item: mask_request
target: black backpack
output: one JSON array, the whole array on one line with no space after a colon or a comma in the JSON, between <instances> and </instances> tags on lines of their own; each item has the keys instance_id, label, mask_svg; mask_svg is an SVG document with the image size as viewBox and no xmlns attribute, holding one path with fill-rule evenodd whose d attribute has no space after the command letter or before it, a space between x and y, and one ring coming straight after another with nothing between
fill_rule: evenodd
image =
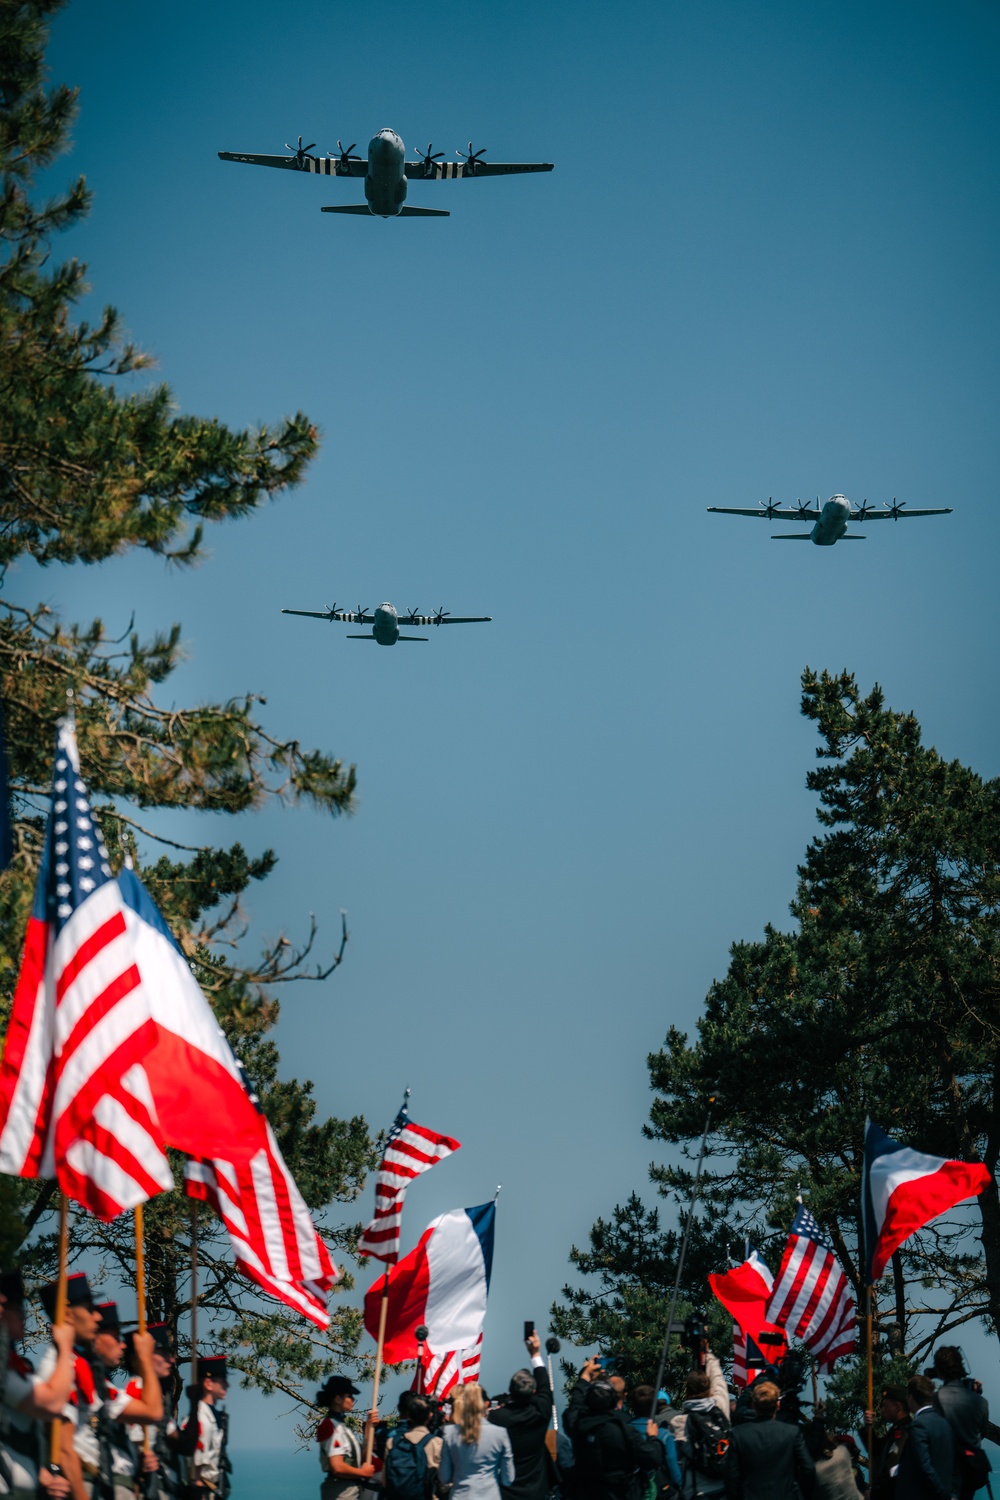
<instances>
[{"instance_id":1,"label":"black backpack","mask_svg":"<svg viewBox=\"0 0 1000 1500\"><path fill-rule=\"evenodd\" d=\"M430 1487L430 1477L425 1449L432 1435L429 1431L418 1442L412 1442L401 1433L396 1435L386 1457L384 1472L384 1487L386 1500L426 1500Z\"/></svg>"},{"instance_id":2,"label":"black backpack","mask_svg":"<svg viewBox=\"0 0 1000 1500\"><path fill-rule=\"evenodd\" d=\"M726 1456L731 1442L731 1427L729 1421L718 1408L713 1407L710 1411L687 1411L686 1416L685 1444L687 1456L686 1467L712 1479L723 1479L726 1472Z\"/></svg>"}]
</instances>

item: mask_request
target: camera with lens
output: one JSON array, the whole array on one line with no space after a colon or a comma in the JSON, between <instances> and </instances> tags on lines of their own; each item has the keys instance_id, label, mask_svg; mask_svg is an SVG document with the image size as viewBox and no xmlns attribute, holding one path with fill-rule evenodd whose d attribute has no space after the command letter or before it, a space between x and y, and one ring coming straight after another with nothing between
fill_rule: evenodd
<instances>
[{"instance_id":1,"label":"camera with lens","mask_svg":"<svg viewBox=\"0 0 1000 1500\"><path fill-rule=\"evenodd\" d=\"M628 1361L625 1355L610 1353L597 1356L598 1366L606 1378L614 1375L622 1376L626 1373Z\"/></svg>"},{"instance_id":2,"label":"camera with lens","mask_svg":"<svg viewBox=\"0 0 1000 1500\"><path fill-rule=\"evenodd\" d=\"M696 1308L689 1315L685 1321L680 1337L681 1346L700 1364L700 1358L709 1338L709 1331L706 1320L704 1309Z\"/></svg>"}]
</instances>

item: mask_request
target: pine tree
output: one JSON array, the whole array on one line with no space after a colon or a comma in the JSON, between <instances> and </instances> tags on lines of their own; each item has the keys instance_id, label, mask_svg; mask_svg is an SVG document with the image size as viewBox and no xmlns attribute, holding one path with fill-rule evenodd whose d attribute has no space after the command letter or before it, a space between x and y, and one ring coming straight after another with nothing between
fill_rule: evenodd
<instances>
[{"instance_id":1,"label":"pine tree","mask_svg":"<svg viewBox=\"0 0 1000 1500\"><path fill-rule=\"evenodd\" d=\"M866 1115L906 1144L945 1157L985 1161L995 1179L981 1196L920 1233L898 1252L876 1299L876 1333L883 1356L914 1365L942 1335L974 1319L1000 1335L1000 1207L995 1178L1000 1141L1000 786L923 744L916 718L887 709L880 688L863 697L852 676L803 675L802 712L819 728L819 764L806 779L818 797L821 828L800 868L790 933L768 926L761 941L733 945L728 973L710 989L693 1043L675 1028L648 1061L655 1099L646 1136L690 1149L701 1133L706 1093L717 1094L703 1195L736 1244L747 1231L776 1268L800 1186L829 1237L861 1303L860 1192ZM657 1190L682 1201L690 1189L691 1170L675 1164L651 1170Z\"/></svg>"},{"instance_id":2,"label":"pine tree","mask_svg":"<svg viewBox=\"0 0 1000 1500\"><path fill-rule=\"evenodd\" d=\"M0 603L0 676L13 792L14 860L0 880L0 1020L9 1008L43 837L56 722L72 691L82 768L114 865L131 856L178 939L265 1106L280 1146L338 1261L352 1247L356 1228L336 1221L330 1206L356 1197L374 1150L364 1121L319 1120L309 1082L280 1080L272 1031L278 1016L275 985L330 974L344 948L324 967L313 965L314 928L297 948L282 937L256 960L233 956L242 899L276 864L272 850L251 857L237 841L226 848L173 846L142 821L143 809L181 808L237 814L275 799L306 802L333 816L352 811L355 768L266 731L253 696L191 709L161 708L154 694L178 663L179 625L147 639L110 640L102 623L66 625L48 611ZM85 289L85 268L76 261L49 265L50 240L88 212L89 196L83 178L45 206L33 202L34 178L64 150L75 111L74 91L44 84L44 47L57 0L16 0L0 11L0 569L27 555L39 562L92 563L139 546L186 565L199 555L203 523L247 515L266 498L299 483L318 444L315 428L300 414L269 429L232 431L215 419L175 415L169 388L136 383L149 361L120 337L118 317L109 307L96 328L73 319L73 306ZM292 1391L356 1349L361 1323L352 1309L337 1312L329 1339L310 1338L303 1323L258 1297L234 1273L226 1237L204 1210L200 1234L205 1306L234 1362L254 1384ZM176 1324L187 1308L188 1208L179 1193L157 1197L147 1207L150 1315ZM0 1180L0 1249L8 1256L36 1227L41 1233L19 1256L39 1278L52 1273L51 1187ZM73 1250L97 1274L132 1277L131 1225L127 1218L107 1227L79 1216Z\"/></svg>"}]
</instances>

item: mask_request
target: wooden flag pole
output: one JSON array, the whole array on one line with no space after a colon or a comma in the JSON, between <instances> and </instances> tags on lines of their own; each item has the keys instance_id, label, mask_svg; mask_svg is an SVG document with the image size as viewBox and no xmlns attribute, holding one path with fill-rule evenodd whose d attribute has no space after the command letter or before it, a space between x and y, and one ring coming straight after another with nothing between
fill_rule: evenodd
<instances>
[{"instance_id":1,"label":"wooden flag pole","mask_svg":"<svg viewBox=\"0 0 1000 1500\"><path fill-rule=\"evenodd\" d=\"M61 1324L65 1319L67 1300L68 1244L69 1224L69 1209L68 1198L64 1192L60 1192L58 1244L58 1272L56 1301L53 1326ZM50 1436L50 1468L56 1473L62 1472L59 1462L61 1450L62 1418L57 1416L51 1423Z\"/></svg>"},{"instance_id":2,"label":"wooden flag pole","mask_svg":"<svg viewBox=\"0 0 1000 1500\"><path fill-rule=\"evenodd\" d=\"M867 1405L866 1412L873 1415L866 1415L866 1423L873 1422L874 1404L873 1340L873 1289L870 1285L866 1287L866 1352L867 1374ZM869 1425L868 1430L870 1436L873 1429Z\"/></svg>"},{"instance_id":3,"label":"wooden flag pole","mask_svg":"<svg viewBox=\"0 0 1000 1500\"><path fill-rule=\"evenodd\" d=\"M138 1333L145 1335L147 1330L145 1265L144 1246L144 1205L140 1203L134 1209L135 1256L136 1268L136 1284ZM151 1451L148 1425L143 1425L143 1452L147 1454Z\"/></svg>"},{"instance_id":4,"label":"wooden flag pole","mask_svg":"<svg viewBox=\"0 0 1000 1500\"><path fill-rule=\"evenodd\" d=\"M381 1376L389 1297L389 1268L387 1264L383 1282L373 1386L372 1405L366 1427L364 1463L371 1464L374 1444L374 1429L377 1416L379 1387Z\"/></svg>"}]
</instances>

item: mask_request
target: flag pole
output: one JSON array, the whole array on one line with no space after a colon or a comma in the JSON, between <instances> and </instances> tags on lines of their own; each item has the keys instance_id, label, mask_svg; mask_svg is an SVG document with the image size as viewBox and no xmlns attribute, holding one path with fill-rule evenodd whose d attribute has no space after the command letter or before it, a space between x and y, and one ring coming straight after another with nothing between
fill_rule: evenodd
<instances>
[{"instance_id":1,"label":"flag pole","mask_svg":"<svg viewBox=\"0 0 1000 1500\"><path fill-rule=\"evenodd\" d=\"M865 1314L866 1328L867 1398L866 1425L873 1421L874 1405L873 1347L873 1289L870 1284L866 1288L866 1310ZM872 1429L869 1424L868 1430L870 1438Z\"/></svg>"},{"instance_id":2,"label":"flag pole","mask_svg":"<svg viewBox=\"0 0 1000 1500\"><path fill-rule=\"evenodd\" d=\"M708 1098L706 1115L690 1205L679 1255L676 1275L671 1297L667 1325L653 1389L650 1419L656 1418L659 1391L661 1387L675 1312L691 1228L700 1190L700 1182L704 1158L706 1153L712 1107L715 1102L715 1095Z\"/></svg>"},{"instance_id":3,"label":"flag pole","mask_svg":"<svg viewBox=\"0 0 1000 1500\"><path fill-rule=\"evenodd\" d=\"M147 1330L145 1260L144 1249L144 1206L141 1202L134 1207L137 1313L138 1333L144 1335ZM144 1453L150 1453L150 1441L148 1425L143 1425L142 1444Z\"/></svg>"},{"instance_id":4,"label":"flag pole","mask_svg":"<svg viewBox=\"0 0 1000 1500\"><path fill-rule=\"evenodd\" d=\"M191 1352L191 1389L197 1391L199 1382L198 1371L197 1311L198 1299L197 1283L198 1263L198 1251L197 1238L198 1232L197 1203L193 1198L190 1202L190 1271L191 1293L191 1325L190 1330ZM196 1474L196 1450L188 1460L188 1476L190 1485L194 1485ZM198 1400L197 1395L192 1407L191 1420L198 1424Z\"/></svg>"},{"instance_id":5,"label":"flag pole","mask_svg":"<svg viewBox=\"0 0 1000 1500\"><path fill-rule=\"evenodd\" d=\"M374 1428L377 1415L379 1386L381 1377L389 1295L389 1267L387 1264L383 1281L373 1387L372 1405L366 1427L364 1463L371 1464L374 1444Z\"/></svg>"},{"instance_id":6,"label":"flag pole","mask_svg":"<svg viewBox=\"0 0 1000 1500\"><path fill-rule=\"evenodd\" d=\"M57 1290L53 1326L57 1326L65 1321L67 1298L69 1207L67 1195L60 1190L58 1245L58 1267ZM50 1432L50 1469L57 1474L62 1474L60 1463L62 1417L56 1417L52 1420Z\"/></svg>"}]
</instances>

